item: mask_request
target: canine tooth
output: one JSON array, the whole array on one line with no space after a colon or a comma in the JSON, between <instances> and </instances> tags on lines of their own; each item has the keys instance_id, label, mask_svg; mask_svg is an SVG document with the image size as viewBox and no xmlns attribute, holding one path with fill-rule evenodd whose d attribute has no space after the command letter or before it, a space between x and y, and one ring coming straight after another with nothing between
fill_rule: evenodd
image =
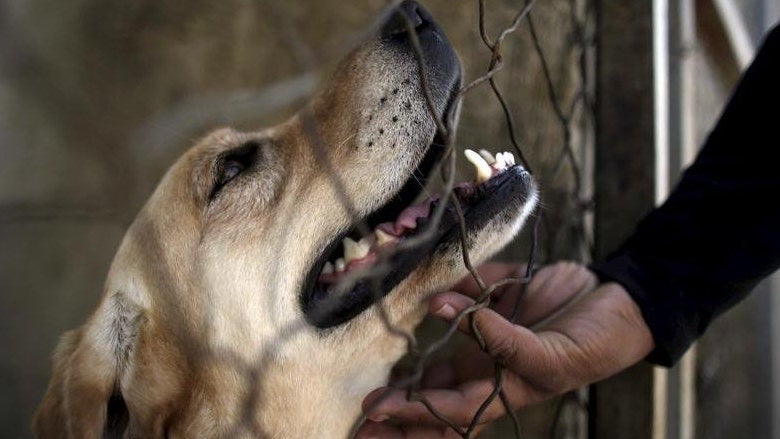
<instances>
[{"instance_id":1,"label":"canine tooth","mask_svg":"<svg viewBox=\"0 0 780 439\"><path fill-rule=\"evenodd\" d=\"M326 262L322 269L321 274L332 274L334 271L334 267L332 263L328 261L329 262Z\"/></svg>"},{"instance_id":2,"label":"canine tooth","mask_svg":"<svg viewBox=\"0 0 780 439\"><path fill-rule=\"evenodd\" d=\"M344 258L338 258L335 262L335 271L338 272L342 272L346 269L346 264Z\"/></svg>"},{"instance_id":3,"label":"canine tooth","mask_svg":"<svg viewBox=\"0 0 780 439\"><path fill-rule=\"evenodd\" d=\"M490 165L492 165L496 160L492 153L482 148L479 152L480 156Z\"/></svg>"},{"instance_id":4,"label":"canine tooth","mask_svg":"<svg viewBox=\"0 0 780 439\"><path fill-rule=\"evenodd\" d=\"M490 166L483 157L479 154L469 149L465 149L464 153L468 161L472 163L475 167L477 173L476 178L476 183L479 184L483 182L488 180L492 175L492 170Z\"/></svg>"},{"instance_id":5,"label":"canine tooth","mask_svg":"<svg viewBox=\"0 0 780 439\"><path fill-rule=\"evenodd\" d=\"M370 236L364 236L358 243L359 246L363 246L370 249L372 240Z\"/></svg>"},{"instance_id":6,"label":"canine tooth","mask_svg":"<svg viewBox=\"0 0 780 439\"><path fill-rule=\"evenodd\" d=\"M503 153L498 153L496 156L496 162L493 166L499 171L503 171L507 168L507 164Z\"/></svg>"},{"instance_id":7,"label":"canine tooth","mask_svg":"<svg viewBox=\"0 0 780 439\"><path fill-rule=\"evenodd\" d=\"M510 152L505 152L504 155L505 162L506 162L508 166L512 166L516 164L515 158L514 155Z\"/></svg>"},{"instance_id":8,"label":"canine tooth","mask_svg":"<svg viewBox=\"0 0 780 439\"><path fill-rule=\"evenodd\" d=\"M380 246L390 242L395 242L397 239L391 235L379 229L376 229L375 232L377 245Z\"/></svg>"},{"instance_id":9,"label":"canine tooth","mask_svg":"<svg viewBox=\"0 0 780 439\"><path fill-rule=\"evenodd\" d=\"M367 255L370 249L370 246L367 241L362 238L360 242L356 242L350 238L346 237L348 238L344 238L342 242L344 247L344 259L346 264L354 260L361 259Z\"/></svg>"}]
</instances>

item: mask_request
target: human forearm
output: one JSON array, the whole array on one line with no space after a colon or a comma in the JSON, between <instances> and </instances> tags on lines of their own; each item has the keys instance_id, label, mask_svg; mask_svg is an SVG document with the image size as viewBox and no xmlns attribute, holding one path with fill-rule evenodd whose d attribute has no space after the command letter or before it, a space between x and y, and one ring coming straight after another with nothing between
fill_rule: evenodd
<instances>
[{"instance_id":1,"label":"human forearm","mask_svg":"<svg viewBox=\"0 0 780 439\"><path fill-rule=\"evenodd\" d=\"M653 362L672 365L696 338L702 334L712 319L743 298L757 282L780 266L780 202L780 175L777 171L780 149L776 133L777 113L773 111L780 99L780 30L774 29L753 64L747 71L698 157L665 203L646 217L625 244L607 260L593 265L603 280L612 280L622 283L638 303L657 343L657 348L649 358Z\"/></svg>"}]
</instances>

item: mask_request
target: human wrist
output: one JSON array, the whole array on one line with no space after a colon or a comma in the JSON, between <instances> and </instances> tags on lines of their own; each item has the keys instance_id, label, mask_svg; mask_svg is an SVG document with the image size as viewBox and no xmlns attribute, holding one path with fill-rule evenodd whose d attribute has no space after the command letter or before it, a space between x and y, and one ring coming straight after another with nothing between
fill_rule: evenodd
<instances>
[{"instance_id":1,"label":"human wrist","mask_svg":"<svg viewBox=\"0 0 780 439\"><path fill-rule=\"evenodd\" d=\"M654 349L655 345L651 331L644 319L639 306L621 283L613 282L607 282L599 285L594 291L595 299L599 301L605 312L610 314L613 318L615 327L619 329L620 344L615 345L621 347L615 353L616 361L621 369L637 363L644 358Z\"/></svg>"}]
</instances>

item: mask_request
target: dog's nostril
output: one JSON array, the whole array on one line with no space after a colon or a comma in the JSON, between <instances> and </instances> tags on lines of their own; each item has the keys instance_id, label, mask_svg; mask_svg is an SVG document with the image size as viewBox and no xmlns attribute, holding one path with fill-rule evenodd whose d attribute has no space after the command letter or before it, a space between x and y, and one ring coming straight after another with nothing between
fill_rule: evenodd
<instances>
[{"instance_id":1,"label":"dog's nostril","mask_svg":"<svg viewBox=\"0 0 780 439\"><path fill-rule=\"evenodd\" d=\"M415 1L411 0L407 0L399 4L395 9L391 11L389 19L382 28L381 35L387 37L405 34L407 31L407 22L411 24L415 29L419 29L431 21L430 14Z\"/></svg>"}]
</instances>

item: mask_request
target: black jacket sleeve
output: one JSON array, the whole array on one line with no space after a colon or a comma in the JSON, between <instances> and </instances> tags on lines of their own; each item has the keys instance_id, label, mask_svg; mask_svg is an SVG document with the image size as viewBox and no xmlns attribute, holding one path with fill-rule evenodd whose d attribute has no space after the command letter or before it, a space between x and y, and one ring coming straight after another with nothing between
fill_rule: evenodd
<instances>
[{"instance_id":1,"label":"black jacket sleeve","mask_svg":"<svg viewBox=\"0 0 780 439\"><path fill-rule=\"evenodd\" d=\"M743 77L693 165L688 169L665 203L642 220L631 237L605 261L591 266L601 279L620 282L638 304L655 340L656 348L647 359L654 363L669 366L676 362L694 340L700 336L714 318L739 301L762 279L780 267L780 25L770 33L752 64Z\"/></svg>"}]
</instances>

